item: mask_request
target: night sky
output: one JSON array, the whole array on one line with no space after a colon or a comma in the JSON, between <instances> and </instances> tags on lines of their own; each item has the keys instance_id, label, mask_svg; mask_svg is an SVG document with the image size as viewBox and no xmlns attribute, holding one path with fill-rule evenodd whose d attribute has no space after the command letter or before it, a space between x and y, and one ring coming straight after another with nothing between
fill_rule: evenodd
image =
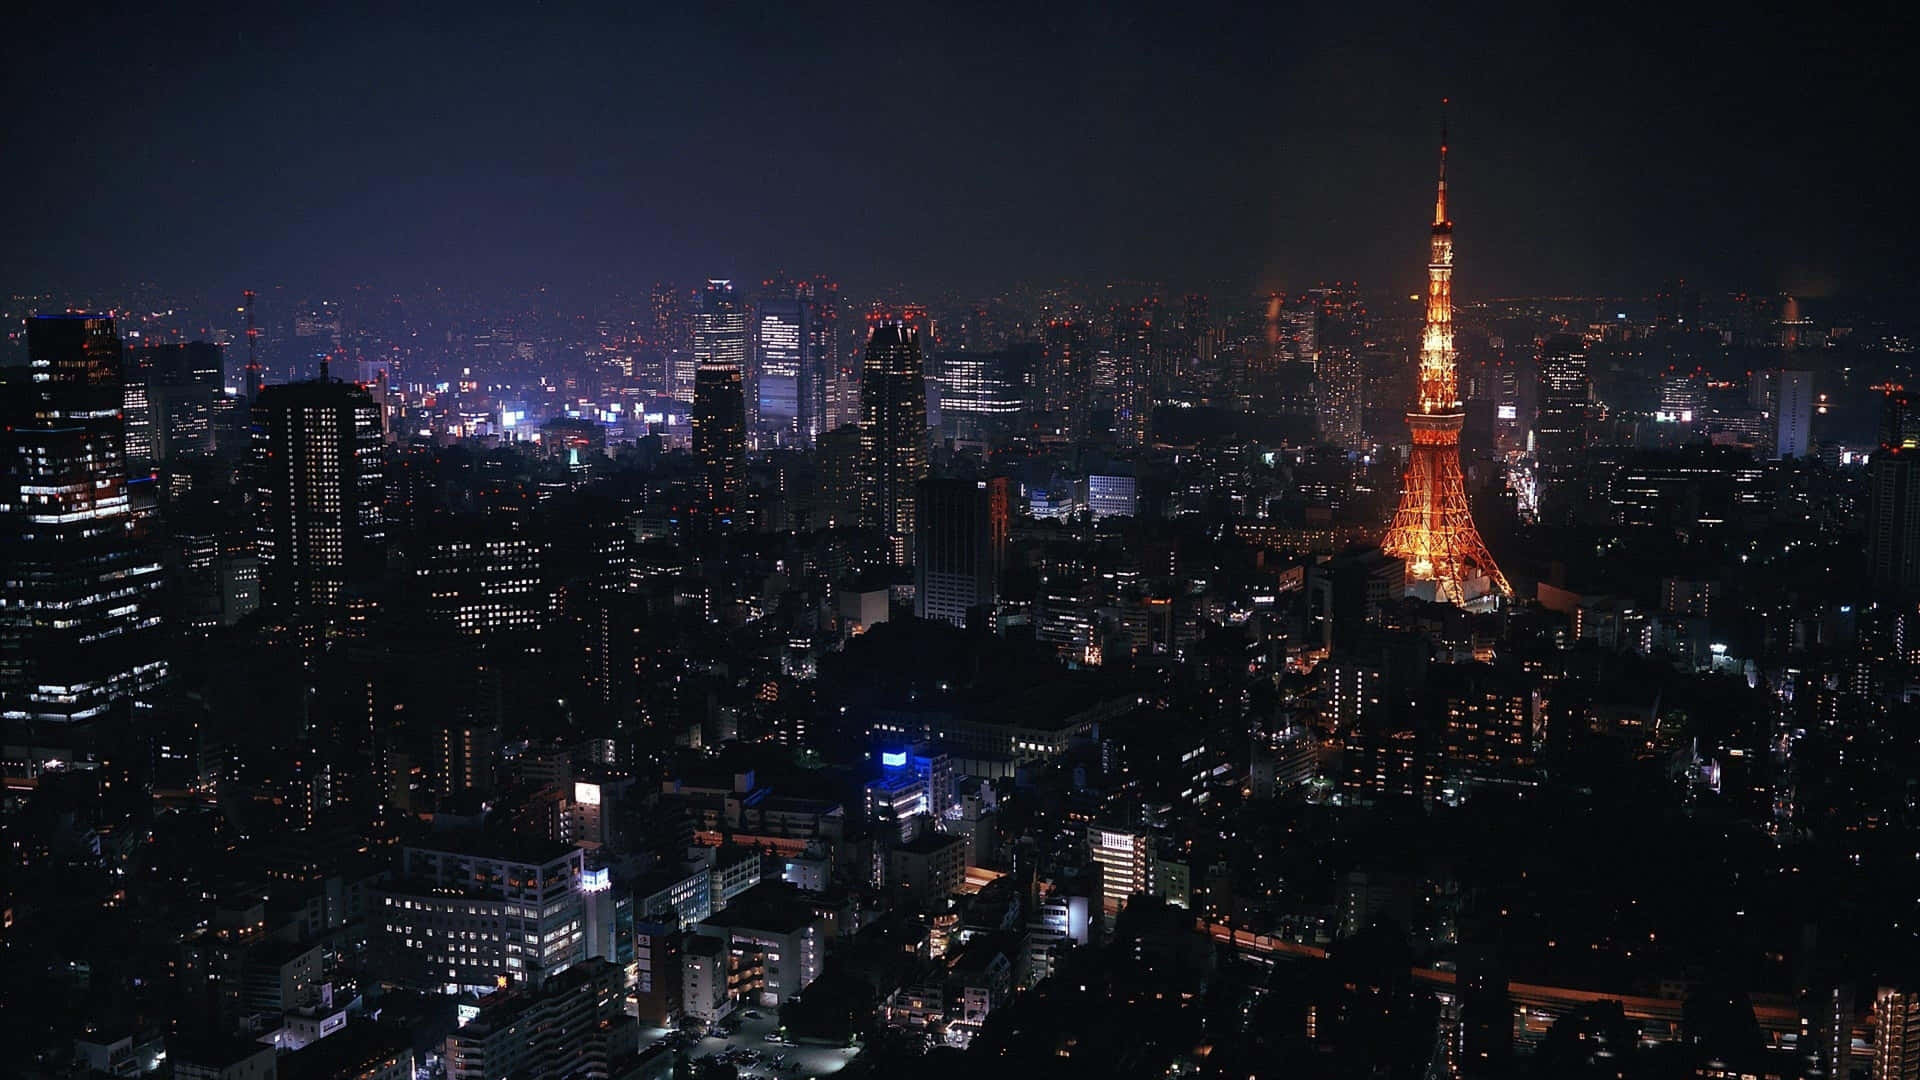
<instances>
[{"instance_id":1,"label":"night sky","mask_svg":"<svg viewBox=\"0 0 1920 1080\"><path fill-rule=\"evenodd\" d=\"M852 286L979 291L1054 278L1154 280L1180 287L1297 287L1336 277L1412 291L1420 286L1440 95L1452 95L1453 184L1463 296L1648 291L1676 274L1715 288L1783 289L1806 295L1910 290L1915 284L1913 14L1832 14L1813 4L1782 14L1676 4L1587 18L1497 7L1455 12L1348 4L1251 11L1189 3L937 7L798 4L764 8L645 3L610 11L474 4L389 13L138 7L109 14L43 13L7 30L6 203L0 282L11 291L101 287L145 279L178 289L446 285L636 291L658 277L826 270Z\"/></svg>"}]
</instances>

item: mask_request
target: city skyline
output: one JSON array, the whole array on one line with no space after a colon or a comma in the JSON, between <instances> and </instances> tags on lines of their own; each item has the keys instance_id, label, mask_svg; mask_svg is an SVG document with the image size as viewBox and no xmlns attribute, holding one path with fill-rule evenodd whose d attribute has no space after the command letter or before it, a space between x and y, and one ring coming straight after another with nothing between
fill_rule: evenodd
<instances>
[{"instance_id":1,"label":"city skyline","mask_svg":"<svg viewBox=\"0 0 1920 1080\"><path fill-rule=\"evenodd\" d=\"M1223 8L1121 2L1043 7L591 8L38 12L9 27L7 221L0 237L0 981L0 1074L25 1080L1015 1080L1920 1080L1920 298L1904 173L1906 11Z\"/></svg>"}]
</instances>

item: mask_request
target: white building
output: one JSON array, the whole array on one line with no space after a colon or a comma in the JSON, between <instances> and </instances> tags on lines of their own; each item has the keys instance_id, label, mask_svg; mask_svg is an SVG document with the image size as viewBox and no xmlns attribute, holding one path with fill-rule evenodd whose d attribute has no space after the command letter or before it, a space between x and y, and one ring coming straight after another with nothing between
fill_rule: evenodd
<instances>
[{"instance_id":1,"label":"white building","mask_svg":"<svg viewBox=\"0 0 1920 1080\"><path fill-rule=\"evenodd\" d=\"M370 918L369 945L384 976L407 985L450 993L487 993L504 984L538 984L587 958L587 941L581 891L585 877L582 849L518 837L452 837L431 847L405 846L396 878L379 889Z\"/></svg>"}]
</instances>

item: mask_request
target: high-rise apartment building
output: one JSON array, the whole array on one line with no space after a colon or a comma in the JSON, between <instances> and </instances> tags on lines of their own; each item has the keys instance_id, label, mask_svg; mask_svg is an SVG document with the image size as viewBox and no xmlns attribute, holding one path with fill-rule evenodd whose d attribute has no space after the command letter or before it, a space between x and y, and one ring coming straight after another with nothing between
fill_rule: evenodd
<instances>
[{"instance_id":1,"label":"high-rise apartment building","mask_svg":"<svg viewBox=\"0 0 1920 1080\"><path fill-rule=\"evenodd\" d=\"M1363 416L1364 412L1364 374L1360 356L1354 349L1341 345L1322 347L1317 354L1315 379L1317 419L1321 440L1346 450L1360 450L1364 442Z\"/></svg>"},{"instance_id":2,"label":"high-rise apartment building","mask_svg":"<svg viewBox=\"0 0 1920 1080\"><path fill-rule=\"evenodd\" d=\"M1876 993L1874 1005L1875 1028L1870 1075L1873 1080L1920 1080L1920 990L1882 986Z\"/></svg>"},{"instance_id":3,"label":"high-rise apartment building","mask_svg":"<svg viewBox=\"0 0 1920 1080\"><path fill-rule=\"evenodd\" d=\"M167 673L160 651L157 594L164 580L162 561L140 537L130 504L123 447L121 344L110 318L56 314L27 320L28 377L1 390L6 420L0 436L0 654L0 714L10 720L83 721L102 714L114 704L156 686Z\"/></svg>"},{"instance_id":4,"label":"high-rise apartment building","mask_svg":"<svg viewBox=\"0 0 1920 1080\"><path fill-rule=\"evenodd\" d=\"M1085 436L1092 393L1094 356L1090 326L1082 320L1056 319L1048 324L1043 333L1043 399L1048 411L1056 414L1070 441L1077 441Z\"/></svg>"},{"instance_id":5,"label":"high-rise apartment building","mask_svg":"<svg viewBox=\"0 0 1920 1080\"><path fill-rule=\"evenodd\" d=\"M534 1080L560 1080L567 1077L606 1077L614 1059L634 1052L637 1033L634 1023L624 1012L625 994L620 966L595 959L572 969L538 990L509 990L490 994L480 1001L476 1015L445 1038L443 1054L448 1080L491 1080L511 1076Z\"/></svg>"},{"instance_id":6,"label":"high-rise apartment building","mask_svg":"<svg viewBox=\"0 0 1920 1080\"><path fill-rule=\"evenodd\" d=\"M1868 464L1868 507L1866 544L1869 570L1876 589L1909 594L1920 591L1920 410L1909 393L1890 392L1884 404L1879 447Z\"/></svg>"},{"instance_id":7,"label":"high-rise apartment building","mask_svg":"<svg viewBox=\"0 0 1920 1080\"><path fill-rule=\"evenodd\" d=\"M1811 450L1811 429L1814 410L1813 372L1803 370L1780 370L1775 383L1776 430L1775 455L1781 459L1806 457Z\"/></svg>"},{"instance_id":8,"label":"high-rise apartment building","mask_svg":"<svg viewBox=\"0 0 1920 1080\"><path fill-rule=\"evenodd\" d=\"M384 470L380 407L362 387L340 382L313 381L272 386L262 391L256 408L253 453L258 551L263 564L263 603L283 614L322 619L337 604L345 587L377 578L384 569L385 525L383 508Z\"/></svg>"},{"instance_id":9,"label":"high-rise apartment building","mask_svg":"<svg viewBox=\"0 0 1920 1080\"><path fill-rule=\"evenodd\" d=\"M691 421L694 454L703 471L703 492L712 525L730 524L738 509L744 470L746 417L743 382L747 351L747 313L730 280L709 280L693 319L694 387Z\"/></svg>"},{"instance_id":10,"label":"high-rise apartment building","mask_svg":"<svg viewBox=\"0 0 1920 1080\"><path fill-rule=\"evenodd\" d=\"M918 333L901 323L884 322L875 327L869 339L863 371L861 440L865 512L886 536L891 559L898 564L906 562L915 532L916 486L927 471L927 431L922 351Z\"/></svg>"},{"instance_id":11,"label":"high-rise apartment building","mask_svg":"<svg viewBox=\"0 0 1920 1080\"><path fill-rule=\"evenodd\" d=\"M919 483L914 563L915 613L919 618L943 621L965 628L970 611L994 600L996 580L994 572L987 484L983 481L930 478Z\"/></svg>"}]
</instances>

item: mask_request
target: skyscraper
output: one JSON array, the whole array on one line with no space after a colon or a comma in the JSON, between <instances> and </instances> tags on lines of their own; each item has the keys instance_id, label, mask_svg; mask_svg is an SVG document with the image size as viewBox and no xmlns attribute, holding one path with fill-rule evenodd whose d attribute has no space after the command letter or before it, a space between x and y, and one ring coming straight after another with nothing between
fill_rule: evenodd
<instances>
[{"instance_id":1,"label":"skyscraper","mask_svg":"<svg viewBox=\"0 0 1920 1080\"><path fill-rule=\"evenodd\" d=\"M861 440L865 512L886 536L891 559L897 563L906 563L915 532L916 486L927 471L927 431L922 351L918 333L899 322L882 322L872 330L863 367Z\"/></svg>"},{"instance_id":2,"label":"skyscraper","mask_svg":"<svg viewBox=\"0 0 1920 1080\"><path fill-rule=\"evenodd\" d=\"M1458 389L1451 306L1452 224L1447 214L1445 165L1447 148L1443 130L1434 220L1432 225L1426 322L1420 358L1417 400L1407 415L1413 446L1404 476L1401 501L1381 548L1406 562L1410 591L1463 606L1496 592L1511 596L1512 590L1483 542L1471 517L1459 457L1459 439L1465 416Z\"/></svg>"},{"instance_id":3,"label":"skyscraper","mask_svg":"<svg viewBox=\"0 0 1920 1080\"><path fill-rule=\"evenodd\" d=\"M808 347L811 337L811 305L800 297L788 295L761 299L755 315L756 378L758 407L753 426L765 445L804 445L811 441L802 415L816 380L808 362Z\"/></svg>"},{"instance_id":4,"label":"skyscraper","mask_svg":"<svg viewBox=\"0 0 1920 1080\"><path fill-rule=\"evenodd\" d=\"M943 621L965 628L970 610L993 601L996 582L987 483L981 480L928 478L919 483L914 563L915 613L919 618Z\"/></svg>"},{"instance_id":5,"label":"skyscraper","mask_svg":"<svg viewBox=\"0 0 1920 1080\"><path fill-rule=\"evenodd\" d=\"M127 491L123 446L121 345L110 317L55 315L28 319L28 379L4 388L6 421L0 443L6 473L0 479L0 712L9 720L83 721L102 714L116 702L156 686L167 672L159 650L159 617L155 594L163 582L162 565L137 533Z\"/></svg>"},{"instance_id":6,"label":"skyscraper","mask_svg":"<svg viewBox=\"0 0 1920 1080\"><path fill-rule=\"evenodd\" d=\"M1010 426L1024 405L1020 380L1025 359L1017 348L998 351L974 350L945 352L932 360L928 376L938 389L942 430L961 440L989 438L995 431Z\"/></svg>"},{"instance_id":7,"label":"skyscraper","mask_svg":"<svg viewBox=\"0 0 1920 1080\"><path fill-rule=\"evenodd\" d=\"M1539 388L1535 436L1536 476L1543 505L1563 497L1584 463L1588 433L1588 409L1590 386L1584 342L1569 336L1554 336L1543 342L1539 355Z\"/></svg>"},{"instance_id":8,"label":"skyscraper","mask_svg":"<svg viewBox=\"0 0 1920 1080\"><path fill-rule=\"evenodd\" d=\"M1321 440L1346 450L1360 450L1364 442L1363 417L1364 410L1363 393L1364 376L1360 357L1353 349L1344 345L1321 347L1315 362L1315 377L1317 418Z\"/></svg>"},{"instance_id":9,"label":"skyscraper","mask_svg":"<svg viewBox=\"0 0 1920 1080\"><path fill-rule=\"evenodd\" d=\"M222 388L222 355L219 346L206 341L155 345L130 350L123 393L123 409L128 430L127 456L130 467L146 467L180 453L210 453L214 448L215 419ZM135 441L136 423L143 438Z\"/></svg>"},{"instance_id":10,"label":"skyscraper","mask_svg":"<svg viewBox=\"0 0 1920 1080\"><path fill-rule=\"evenodd\" d=\"M261 392L256 408L253 455L256 496L256 535L263 566L263 602L282 616L325 622L346 586L376 578L384 569L385 527L383 509L384 471L380 408L364 388L348 383L313 381L271 386Z\"/></svg>"},{"instance_id":11,"label":"skyscraper","mask_svg":"<svg viewBox=\"0 0 1920 1080\"><path fill-rule=\"evenodd\" d=\"M1866 541L1869 569L1875 588L1905 594L1920 592L1920 411L1911 395L1903 392L1889 393L1884 404L1879 447L1868 465L1868 512Z\"/></svg>"},{"instance_id":12,"label":"skyscraper","mask_svg":"<svg viewBox=\"0 0 1920 1080\"><path fill-rule=\"evenodd\" d=\"M1811 449L1811 430L1814 407L1812 373L1804 370L1781 370L1777 377L1775 396L1777 414L1776 457L1781 459L1806 457Z\"/></svg>"},{"instance_id":13,"label":"skyscraper","mask_svg":"<svg viewBox=\"0 0 1920 1080\"><path fill-rule=\"evenodd\" d=\"M693 345L696 368L691 422L694 453L703 470L704 495L712 524L730 523L737 512L744 466L746 417L742 375L747 353L747 314L730 280L709 280L693 323Z\"/></svg>"},{"instance_id":14,"label":"skyscraper","mask_svg":"<svg viewBox=\"0 0 1920 1080\"><path fill-rule=\"evenodd\" d=\"M1048 324L1043 335L1044 399L1047 410L1056 414L1070 441L1077 442L1085 436L1091 400L1094 356L1091 344L1091 329L1086 322L1069 319L1055 319Z\"/></svg>"}]
</instances>

